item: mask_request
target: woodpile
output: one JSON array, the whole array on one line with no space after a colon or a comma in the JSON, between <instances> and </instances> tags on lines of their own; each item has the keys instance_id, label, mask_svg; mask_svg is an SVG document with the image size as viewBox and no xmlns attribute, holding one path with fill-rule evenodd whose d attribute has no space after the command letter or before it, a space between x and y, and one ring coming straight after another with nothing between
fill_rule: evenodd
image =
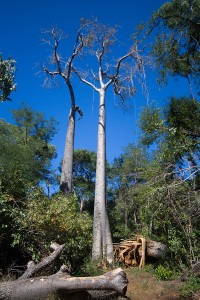
<instances>
[{"instance_id":1,"label":"woodpile","mask_svg":"<svg viewBox=\"0 0 200 300\"><path fill-rule=\"evenodd\" d=\"M118 262L123 264L126 266L131 266L133 267L138 266L142 269L145 265L145 262L147 257L152 259L154 260L158 260L164 257L168 251L167 246L159 242L148 239L144 239L146 238L140 236L136 236L134 239L128 240L124 240L119 243L117 243L113 244L114 252L114 256L115 262Z\"/></svg>"},{"instance_id":2,"label":"woodpile","mask_svg":"<svg viewBox=\"0 0 200 300\"><path fill-rule=\"evenodd\" d=\"M133 267L138 266L141 268L143 268L145 264L146 248L146 242L145 238L141 237L136 237L136 239L134 240L124 240L119 243L117 243L113 244L114 250L114 254L115 262L119 262L124 264L126 266L131 266Z\"/></svg>"}]
</instances>

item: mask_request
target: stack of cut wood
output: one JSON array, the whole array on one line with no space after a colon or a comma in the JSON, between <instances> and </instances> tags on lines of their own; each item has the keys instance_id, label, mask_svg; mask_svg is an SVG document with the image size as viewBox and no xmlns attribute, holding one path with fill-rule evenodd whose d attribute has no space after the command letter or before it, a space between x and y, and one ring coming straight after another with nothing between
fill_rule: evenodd
<instances>
[{"instance_id":1,"label":"stack of cut wood","mask_svg":"<svg viewBox=\"0 0 200 300\"><path fill-rule=\"evenodd\" d=\"M119 243L117 243L113 244L114 248L114 254L115 262L120 262L127 266L138 266L141 268L143 268L145 264L146 241L144 237L137 237L133 240L124 240Z\"/></svg>"}]
</instances>

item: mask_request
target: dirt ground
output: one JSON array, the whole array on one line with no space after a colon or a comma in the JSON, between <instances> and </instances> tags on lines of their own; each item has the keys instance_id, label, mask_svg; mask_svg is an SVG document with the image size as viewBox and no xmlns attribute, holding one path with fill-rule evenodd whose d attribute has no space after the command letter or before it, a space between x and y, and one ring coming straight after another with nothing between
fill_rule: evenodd
<instances>
[{"instance_id":1,"label":"dirt ground","mask_svg":"<svg viewBox=\"0 0 200 300\"><path fill-rule=\"evenodd\" d=\"M158 280L151 274L139 269L129 270L130 269L126 270L127 277L129 281L127 293L127 296L132 300L177 300L181 299L179 293L179 287L182 283L176 280L168 281L162 281Z\"/></svg>"}]
</instances>

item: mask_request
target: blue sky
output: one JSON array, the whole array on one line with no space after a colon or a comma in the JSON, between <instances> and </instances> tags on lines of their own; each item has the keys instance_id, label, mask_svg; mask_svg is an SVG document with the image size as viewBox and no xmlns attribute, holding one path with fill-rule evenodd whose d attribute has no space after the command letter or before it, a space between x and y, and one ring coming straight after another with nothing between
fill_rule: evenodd
<instances>
[{"instance_id":1,"label":"blue sky","mask_svg":"<svg viewBox=\"0 0 200 300\"><path fill-rule=\"evenodd\" d=\"M65 138L68 112L70 103L67 88L64 86L52 89L43 88L43 77L36 75L39 65L46 59L47 55L46 48L42 45L41 38L41 30L50 28L55 25L63 29L69 36L74 34L79 26L80 18L90 18L93 16L98 17L99 21L111 25L120 24L120 32L122 40L128 40L136 25L141 22L148 20L152 13L158 9L166 1L162 0L129 0L119 1L103 0L99 1L93 0L78 0L74 1L62 0L14 0L6 1L0 0L1 7L0 28L0 51L5 59L10 55L17 61L17 71L16 75L17 91L11 94L12 102L5 102L0 104L0 118L4 119L11 123L11 116L10 109L17 109L22 101L35 110L42 112L48 118L52 115L59 123L59 130L52 143L57 147L58 156L55 165L61 161L64 150ZM146 104L146 100L143 94L139 93L132 99L133 109L129 112L122 111L117 105L117 101L112 92L109 91L107 101L107 157L110 162L122 153L123 148L129 144L136 141L138 134L137 120L141 110ZM74 88L77 101L84 113L84 117L77 123L76 127L75 148L81 148L96 151L97 141L98 95L94 93L91 89L76 81ZM185 87L181 86L178 89L178 83L171 79L169 86L161 89L155 83L155 72L152 71L147 74L147 83L151 100L155 100L160 106L175 92L180 95Z\"/></svg>"}]
</instances>

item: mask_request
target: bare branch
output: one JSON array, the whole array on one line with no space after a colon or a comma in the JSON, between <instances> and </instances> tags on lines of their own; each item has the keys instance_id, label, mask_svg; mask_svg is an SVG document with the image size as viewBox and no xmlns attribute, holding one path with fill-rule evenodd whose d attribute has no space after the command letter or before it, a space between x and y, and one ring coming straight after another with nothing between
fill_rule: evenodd
<instances>
[{"instance_id":1,"label":"bare branch","mask_svg":"<svg viewBox=\"0 0 200 300\"><path fill-rule=\"evenodd\" d=\"M93 84L82 77L76 69L72 67L73 72L77 75L80 80L91 87L96 91L99 92L99 89Z\"/></svg>"},{"instance_id":2,"label":"bare branch","mask_svg":"<svg viewBox=\"0 0 200 300\"><path fill-rule=\"evenodd\" d=\"M28 265L28 267L26 271L18 280L25 279L29 278L34 276L53 263L58 256L60 255L64 248L64 245L59 245L56 243L52 243L50 247L55 251L50 255L49 256L44 258L42 261L35 265L33 262L29 262Z\"/></svg>"}]
</instances>

